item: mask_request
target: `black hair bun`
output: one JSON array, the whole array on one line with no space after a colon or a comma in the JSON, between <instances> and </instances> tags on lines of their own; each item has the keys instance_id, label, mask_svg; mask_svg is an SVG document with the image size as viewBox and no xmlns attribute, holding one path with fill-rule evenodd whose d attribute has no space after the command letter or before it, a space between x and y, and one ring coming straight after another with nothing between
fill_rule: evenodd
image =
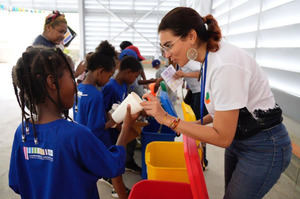
<instances>
[{"instance_id":1,"label":"black hair bun","mask_svg":"<svg viewBox=\"0 0 300 199\"><path fill-rule=\"evenodd\" d=\"M96 54L100 54L98 53L106 55L110 57L115 57L116 55L115 48L106 40L104 41L102 41L98 46L96 49L95 55Z\"/></svg>"}]
</instances>

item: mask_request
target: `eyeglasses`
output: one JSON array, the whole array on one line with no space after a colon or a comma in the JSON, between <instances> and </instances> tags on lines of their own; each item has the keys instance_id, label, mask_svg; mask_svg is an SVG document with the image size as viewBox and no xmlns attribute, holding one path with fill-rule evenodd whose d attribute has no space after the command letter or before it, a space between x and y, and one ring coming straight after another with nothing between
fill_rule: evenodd
<instances>
[{"instance_id":1,"label":"eyeglasses","mask_svg":"<svg viewBox=\"0 0 300 199\"><path fill-rule=\"evenodd\" d=\"M172 42L168 42L163 45L160 44L161 51L165 53L167 52L171 52L169 51L172 50L172 49L175 44L181 37L182 36L179 37Z\"/></svg>"}]
</instances>

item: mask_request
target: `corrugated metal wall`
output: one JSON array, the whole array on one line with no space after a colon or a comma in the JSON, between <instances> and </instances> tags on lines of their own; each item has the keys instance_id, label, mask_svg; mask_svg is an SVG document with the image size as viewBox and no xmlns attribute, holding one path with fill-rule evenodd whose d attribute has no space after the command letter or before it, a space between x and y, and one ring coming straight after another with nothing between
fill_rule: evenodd
<instances>
[{"instance_id":1,"label":"corrugated metal wall","mask_svg":"<svg viewBox=\"0 0 300 199\"><path fill-rule=\"evenodd\" d=\"M159 56L160 52L158 39L157 28L161 18L171 9L180 5L180 0L166 0L162 1L158 0L151 1L145 0L112 0L108 1L92 0L83 0L81 6L82 18L84 34L83 39L84 53L94 50L97 45L103 40L109 40L119 51L119 44L124 40L130 40L134 45L138 46L143 56Z\"/></svg>"},{"instance_id":2,"label":"corrugated metal wall","mask_svg":"<svg viewBox=\"0 0 300 199\"><path fill-rule=\"evenodd\" d=\"M245 49L253 56L268 75L271 87L274 89L274 93L277 100L284 108L285 114L289 116L295 120L300 122L300 42L300 0L214 0L212 4L212 13L216 18L221 26L223 35L227 41ZM287 104L286 101L293 101L293 104ZM284 101L280 99L285 99Z\"/></svg>"}]
</instances>

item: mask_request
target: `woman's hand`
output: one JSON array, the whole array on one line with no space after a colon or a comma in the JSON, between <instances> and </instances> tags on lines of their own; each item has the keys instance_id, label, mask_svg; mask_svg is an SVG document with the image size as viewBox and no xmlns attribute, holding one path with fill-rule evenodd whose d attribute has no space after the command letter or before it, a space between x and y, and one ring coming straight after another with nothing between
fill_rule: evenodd
<instances>
[{"instance_id":1,"label":"woman's hand","mask_svg":"<svg viewBox=\"0 0 300 199\"><path fill-rule=\"evenodd\" d=\"M174 74L174 78L177 79L184 77L185 73L183 71L179 70L175 72L177 73Z\"/></svg>"},{"instance_id":2,"label":"woman's hand","mask_svg":"<svg viewBox=\"0 0 300 199\"><path fill-rule=\"evenodd\" d=\"M143 98L148 100L141 103L142 106L147 114L154 117L158 122L162 124L164 121L164 116L165 118L167 114L161 106L160 101L155 97L150 94L145 94L143 97Z\"/></svg>"}]
</instances>

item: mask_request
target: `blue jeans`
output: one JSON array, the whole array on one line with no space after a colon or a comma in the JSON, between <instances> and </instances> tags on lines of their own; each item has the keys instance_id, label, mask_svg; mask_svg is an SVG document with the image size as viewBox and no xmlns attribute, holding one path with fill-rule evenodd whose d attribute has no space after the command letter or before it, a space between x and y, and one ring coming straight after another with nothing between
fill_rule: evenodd
<instances>
[{"instance_id":1,"label":"blue jeans","mask_svg":"<svg viewBox=\"0 0 300 199\"><path fill-rule=\"evenodd\" d=\"M262 131L255 135L245 140L234 140L230 146L225 151L225 192L224 199L261 199L268 192L277 181L282 173L287 167L291 159L291 151L292 151L290 139L283 123L269 129Z\"/></svg>"}]
</instances>

